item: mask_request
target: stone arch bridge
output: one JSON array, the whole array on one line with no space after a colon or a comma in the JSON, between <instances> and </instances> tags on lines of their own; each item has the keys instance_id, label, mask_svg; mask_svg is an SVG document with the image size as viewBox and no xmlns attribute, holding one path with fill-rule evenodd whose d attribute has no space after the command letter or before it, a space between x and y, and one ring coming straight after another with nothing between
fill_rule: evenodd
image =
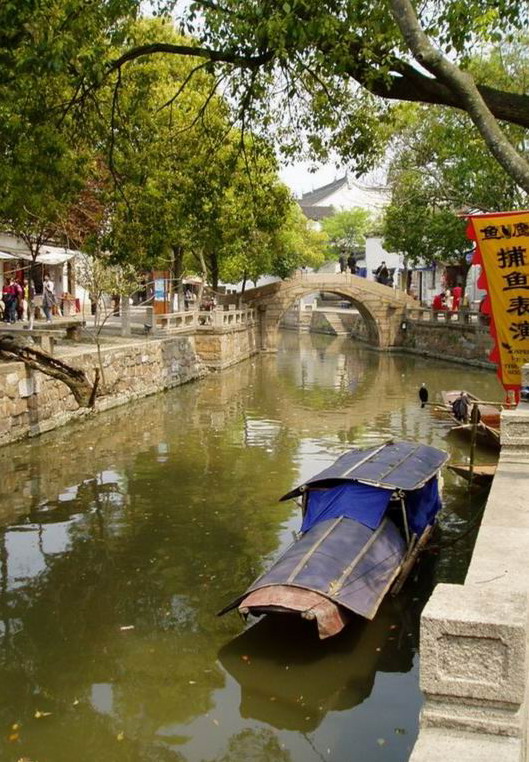
<instances>
[{"instance_id":1,"label":"stone arch bridge","mask_svg":"<svg viewBox=\"0 0 529 762\"><path fill-rule=\"evenodd\" d=\"M418 306L416 302L406 294L389 287L354 275L343 273L299 273L290 279L276 282L258 288L246 290L243 301L257 310L260 323L261 348L266 351L274 351L277 347L278 330L280 321L287 310L299 299L317 292L331 293L349 300L365 320L370 344L380 349L387 349L400 343L400 324L406 313L406 307Z\"/></svg>"}]
</instances>

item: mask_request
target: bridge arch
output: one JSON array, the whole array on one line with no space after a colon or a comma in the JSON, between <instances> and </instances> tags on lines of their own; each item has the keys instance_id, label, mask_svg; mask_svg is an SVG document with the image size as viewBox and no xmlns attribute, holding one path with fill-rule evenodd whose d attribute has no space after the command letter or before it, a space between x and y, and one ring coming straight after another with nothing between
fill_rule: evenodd
<instances>
[{"instance_id":1,"label":"bridge arch","mask_svg":"<svg viewBox=\"0 0 529 762\"><path fill-rule=\"evenodd\" d=\"M366 326L369 344L374 347L380 347L380 331L375 316L372 312L368 304L356 298L352 297L346 288L326 288L324 293L337 296L351 303L354 308L358 311L363 319ZM315 293L322 293L319 291L310 291L310 290L300 296L291 297L290 303L287 303L278 319L278 326L280 325L285 315L295 304L301 298L306 297Z\"/></svg>"},{"instance_id":2,"label":"bridge arch","mask_svg":"<svg viewBox=\"0 0 529 762\"><path fill-rule=\"evenodd\" d=\"M274 282L265 286L245 291L244 302L256 308L259 314L261 337L261 348L266 351L274 351L277 347L277 339L280 320L295 301L316 292L326 292L336 294L351 301L365 320L371 345L381 349L387 349L400 343L400 325L407 307L416 306L414 300L407 295L390 287L349 274L317 273L299 273L287 280Z\"/></svg>"}]
</instances>

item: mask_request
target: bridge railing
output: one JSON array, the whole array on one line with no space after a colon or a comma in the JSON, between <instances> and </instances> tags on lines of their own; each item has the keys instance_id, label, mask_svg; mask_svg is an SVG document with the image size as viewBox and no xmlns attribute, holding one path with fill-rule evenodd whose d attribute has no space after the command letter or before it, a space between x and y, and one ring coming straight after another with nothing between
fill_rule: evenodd
<instances>
[{"instance_id":1,"label":"bridge railing","mask_svg":"<svg viewBox=\"0 0 529 762\"><path fill-rule=\"evenodd\" d=\"M231 305L225 308L219 307L206 311L193 309L189 310L162 314L154 314L151 309L146 326L158 333L168 332L173 333L185 333L195 331L216 329L227 330L254 323L256 318L256 312L254 308L236 309Z\"/></svg>"},{"instance_id":2,"label":"bridge railing","mask_svg":"<svg viewBox=\"0 0 529 762\"><path fill-rule=\"evenodd\" d=\"M442 310L435 310L430 307L416 306L418 307L408 307L406 310L406 318L418 322L433 322L484 325L488 325L489 321L489 316L473 310L464 309L460 309L456 311Z\"/></svg>"}]
</instances>

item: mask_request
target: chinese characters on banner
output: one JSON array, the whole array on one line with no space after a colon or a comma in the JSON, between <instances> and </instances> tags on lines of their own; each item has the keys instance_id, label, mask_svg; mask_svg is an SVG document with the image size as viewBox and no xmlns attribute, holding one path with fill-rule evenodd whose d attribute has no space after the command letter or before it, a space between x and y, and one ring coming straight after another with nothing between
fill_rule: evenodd
<instances>
[{"instance_id":1,"label":"chinese characters on banner","mask_svg":"<svg viewBox=\"0 0 529 762\"><path fill-rule=\"evenodd\" d=\"M491 315L491 333L497 344L490 358L497 363L499 376L506 390L513 390L518 394L521 383L521 366L529 361L529 211L469 216L468 236L476 242L477 247L473 263L482 265L482 275L478 285L488 291L484 310Z\"/></svg>"}]
</instances>

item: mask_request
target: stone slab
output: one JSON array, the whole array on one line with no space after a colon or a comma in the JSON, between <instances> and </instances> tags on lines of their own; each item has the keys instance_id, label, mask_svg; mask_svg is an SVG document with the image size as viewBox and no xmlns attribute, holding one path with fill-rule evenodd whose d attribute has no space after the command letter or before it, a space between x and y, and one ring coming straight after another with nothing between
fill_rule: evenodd
<instances>
[{"instance_id":1,"label":"stone slab","mask_svg":"<svg viewBox=\"0 0 529 762\"><path fill-rule=\"evenodd\" d=\"M488 526L529 529L529 470L526 463L512 462L506 461L502 458L501 465L498 469L490 491L486 509L482 522L482 527Z\"/></svg>"},{"instance_id":2,"label":"stone slab","mask_svg":"<svg viewBox=\"0 0 529 762\"><path fill-rule=\"evenodd\" d=\"M486 591L503 591L507 593L514 591L527 593L529 585L528 565L529 553L529 528L509 527L485 524L481 528L475 545L473 558L467 574L465 587L471 585Z\"/></svg>"},{"instance_id":3,"label":"stone slab","mask_svg":"<svg viewBox=\"0 0 529 762\"><path fill-rule=\"evenodd\" d=\"M527 595L475 587L441 584L436 587L422 614L421 631L421 687L426 694L435 697L459 697L468 702L488 702L496 707L510 704L515 712L524 700L527 662ZM457 705L453 711L457 715Z\"/></svg>"},{"instance_id":4,"label":"stone slab","mask_svg":"<svg viewBox=\"0 0 529 762\"><path fill-rule=\"evenodd\" d=\"M495 736L484 734L457 732L452 731L448 734L445 730L430 728L422 730L408 762L523 762L523 744L521 740L509 737Z\"/></svg>"}]
</instances>

